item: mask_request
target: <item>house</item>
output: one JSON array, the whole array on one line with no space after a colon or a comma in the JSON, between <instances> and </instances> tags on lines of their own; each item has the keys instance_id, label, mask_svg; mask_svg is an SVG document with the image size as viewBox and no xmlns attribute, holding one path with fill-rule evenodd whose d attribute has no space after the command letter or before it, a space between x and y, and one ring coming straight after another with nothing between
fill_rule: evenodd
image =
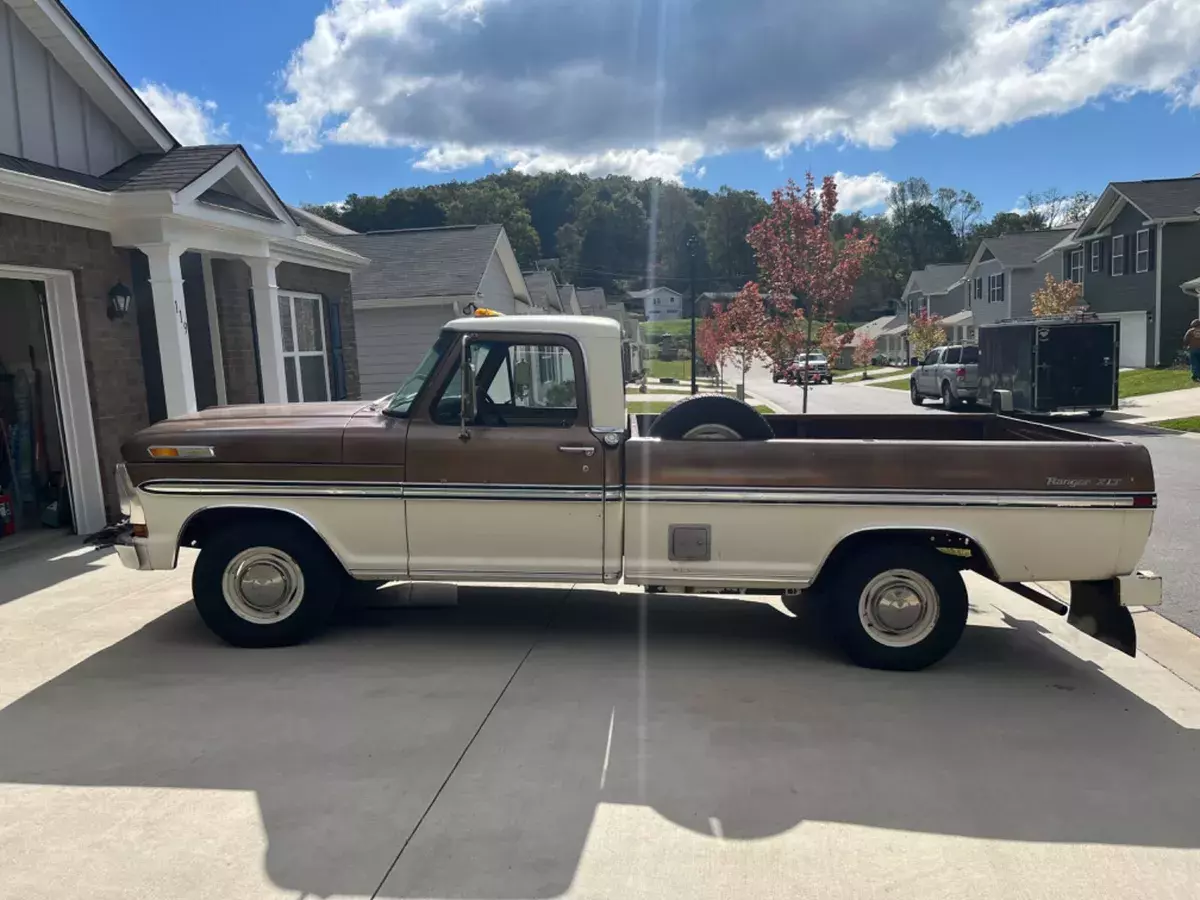
<instances>
[{"instance_id":1,"label":"house","mask_svg":"<svg viewBox=\"0 0 1200 900\"><path fill-rule=\"evenodd\" d=\"M575 315L581 315L581 309L575 286L571 284L559 285L560 306L562 307L564 314Z\"/></svg>"},{"instance_id":2,"label":"house","mask_svg":"<svg viewBox=\"0 0 1200 900\"><path fill-rule=\"evenodd\" d=\"M356 331L350 307L351 273L368 262L358 254L331 243L282 202L242 146L180 146L59 0L0 0L0 336L0 415L12 454L0 454L0 492L15 509L17 527L51 518L84 534L98 530L121 513L113 475L123 441L153 421L219 404L358 397Z\"/></svg>"},{"instance_id":3,"label":"house","mask_svg":"<svg viewBox=\"0 0 1200 900\"><path fill-rule=\"evenodd\" d=\"M601 287L577 289L577 293L581 314L586 315L606 315L609 307L605 294ZM624 314L624 307L617 304Z\"/></svg>"},{"instance_id":4,"label":"house","mask_svg":"<svg viewBox=\"0 0 1200 900\"><path fill-rule=\"evenodd\" d=\"M1011 318L1032 316L1032 294L1043 285L1046 274L1059 275L1057 259L1047 258L1047 252L1071 234L1072 228L1017 233L983 239L967 268L965 279L969 312L948 318L941 324L948 329L952 327L971 334L972 341L978 327Z\"/></svg>"},{"instance_id":5,"label":"house","mask_svg":"<svg viewBox=\"0 0 1200 900\"><path fill-rule=\"evenodd\" d=\"M475 307L490 308L509 315L532 311L531 296L503 227L492 224L327 235L324 239L369 258L371 264L353 274L353 311L358 340L358 361L363 397L372 399L395 391L417 367L447 321L469 313ZM556 288L552 291L555 304L559 302Z\"/></svg>"},{"instance_id":6,"label":"house","mask_svg":"<svg viewBox=\"0 0 1200 900\"><path fill-rule=\"evenodd\" d=\"M923 270L913 270L901 298L901 306L910 317L917 317L923 313L944 318L967 308L966 288L963 278L967 265L956 263L927 265Z\"/></svg>"},{"instance_id":7,"label":"house","mask_svg":"<svg viewBox=\"0 0 1200 900\"><path fill-rule=\"evenodd\" d=\"M642 375L645 352L639 321L631 315L623 304L617 302L609 303L602 288L578 289L577 295L583 315L604 317L614 319L621 324L623 369L626 379L630 380Z\"/></svg>"},{"instance_id":8,"label":"house","mask_svg":"<svg viewBox=\"0 0 1200 900\"><path fill-rule=\"evenodd\" d=\"M560 315L570 313L570 306L564 306L563 296L554 273L548 270L524 271L523 276L526 283L532 314L541 314Z\"/></svg>"},{"instance_id":9,"label":"house","mask_svg":"<svg viewBox=\"0 0 1200 900\"><path fill-rule=\"evenodd\" d=\"M841 368L849 368L853 366L853 355L855 351L864 341L873 339L876 343L874 356L882 356L890 359L902 357L904 353L903 348L898 345L893 348L896 352L892 353L887 352L883 338L883 333L896 323L901 317L894 315L885 315L872 320L855 329L850 344L843 349L837 364Z\"/></svg>"},{"instance_id":10,"label":"house","mask_svg":"<svg viewBox=\"0 0 1200 900\"><path fill-rule=\"evenodd\" d=\"M1083 301L1094 313L1120 322L1120 365L1136 367L1171 365L1179 348L1183 333L1197 314L1197 304L1185 286L1200 275L1200 175L1186 178L1109 183L1090 214L1052 254L1059 257L1055 275L1083 284Z\"/></svg>"},{"instance_id":11,"label":"house","mask_svg":"<svg viewBox=\"0 0 1200 900\"><path fill-rule=\"evenodd\" d=\"M649 322L672 320L683 318L683 295L669 288L660 286L655 288L631 292L628 295L630 299L639 302L644 310L645 320Z\"/></svg>"}]
</instances>

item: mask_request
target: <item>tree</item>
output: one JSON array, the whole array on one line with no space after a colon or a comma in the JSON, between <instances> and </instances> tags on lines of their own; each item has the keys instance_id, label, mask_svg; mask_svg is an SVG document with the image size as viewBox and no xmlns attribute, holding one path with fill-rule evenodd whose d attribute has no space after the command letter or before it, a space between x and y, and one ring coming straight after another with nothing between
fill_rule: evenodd
<instances>
[{"instance_id":1,"label":"tree","mask_svg":"<svg viewBox=\"0 0 1200 900\"><path fill-rule=\"evenodd\" d=\"M826 358L831 369L835 366L840 358L842 350L853 340L853 332L840 332L835 322L831 320L824 323L818 333L816 343L819 348Z\"/></svg>"},{"instance_id":2,"label":"tree","mask_svg":"<svg viewBox=\"0 0 1200 900\"><path fill-rule=\"evenodd\" d=\"M866 368L870 366L875 356L877 342L875 338L863 336L858 339L853 351L853 361L855 365L864 369L862 375L865 380L867 374Z\"/></svg>"},{"instance_id":3,"label":"tree","mask_svg":"<svg viewBox=\"0 0 1200 900\"><path fill-rule=\"evenodd\" d=\"M537 231L533 227L529 212L515 190L503 187L496 183L484 180L468 186L446 205L446 225L464 225L502 224L519 263L523 266L529 266L540 257L540 242Z\"/></svg>"},{"instance_id":4,"label":"tree","mask_svg":"<svg viewBox=\"0 0 1200 900\"><path fill-rule=\"evenodd\" d=\"M864 266L877 247L874 235L861 235L855 228L839 240L835 240L832 227L837 209L838 197L836 182L832 176L825 176L818 194L813 176L809 171L803 189L790 180L784 188L774 191L768 215L752 229L747 239L755 251L759 269L765 276L774 300L788 305L780 312L790 312L791 297L799 297L807 308L808 326L806 332L805 352L812 351L812 318L832 319L851 298ZM807 411L808 383L804 387L803 410Z\"/></svg>"},{"instance_id":5,"label":"tree","mask_svg":"<svg viewBox=\"0 0 1200 900\"><path fill-rule=\"evenodd\" d=\"M738 191L724 186L704 204L703 232L711 273L722 287L729 289L757 275L754 253L746 238L750 230L767 214L767 203L754 191Z\"/></svg>"},{"instance_id":6,"label":"tree","mask_svg":"<svg viewBox=\"0 0 1200 900\"><path fill-rule=\"evenodd\" d=\"M1087 217L1097 200L1096 195L1086 190L1082 190L1070 195L1064 195L1055 187L1042 192L1028 191L1023 199L1027 210L1037 212L1044 221L1047 228L1060 228L1080 222Z\"/></svg>"},{"instance_id":7,"label":"tree","mask_svg":"<svg viewBox=\"0 0 1200 900\"><path fill-rule=\"evenodd\" d=\"M909 321L908 330L908 340L911 354L919 360L924 358L930 350L945 343L947 339L947 334L941 324L941 316L930 316L927 312L923 312Z\"/></svg>"},{"instance_id":8,"label":"tree","mask_svg":"<svg viewBox=\"0 0 1200 900\"><path fill-rule=\"evenodd\" d=\"M723 311L715 313L720 320L719 333L723 335L727 358L740 373L743 390L747 372L755 360L765 355L768 322L764 302L757 284L749 281Z\"/></svg>"},{"instance_id":9,"label":"tree","mask_svg":"<svg viewBox=\"0 0 1200 900\"><path fill-rule=\"evenodd\" d=\"M1032 293L1032 312L1035 317L1058 316L1067 314L1080 307L1082 296L1082 285L1072 281L1058 281L1048 272L1042 287Z\"/></svg>"},{"instance_id":10,"label":"tree","mask_svg":"<svg viewBox=\"0 0 1200 900\"><path fill-rule=\"evenodd\" d=\"M804 347L807 330L807 321L802 308L786 312L777 311L768 320L764 353L770 362L773 372L791 373L796 365L796 361Z\"/></svg>"},{"instance_id":11,"label":"tree","mask_svg":"<svg viewBox=\"0 0 1200 900\"><path fill-rule=\"evenodd\" d=\"M959 243L963 243L972 226L978 219L982 213L982 204L970 191L958 191L951 189L941 188L938 192L939 198L943 197L943 192L948 192L953 195L947 203L943 204L939 203L939 209L950 225Z\"/></svg>"}]
</instances>

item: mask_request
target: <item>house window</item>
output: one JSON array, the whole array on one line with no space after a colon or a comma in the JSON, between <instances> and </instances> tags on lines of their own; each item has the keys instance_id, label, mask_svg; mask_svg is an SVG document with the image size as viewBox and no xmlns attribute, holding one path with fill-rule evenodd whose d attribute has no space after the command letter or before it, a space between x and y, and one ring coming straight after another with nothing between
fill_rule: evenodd
<instances>
[{"instance_id":1,"label":"house window","mask_svg":"<svg viewBox=\"0 0 1200 900\"><path fill-rule=\"evenodd\" d=\"M1084 271L1084 261L1082 248L1071 250L1070 261L1070 280L1077 284L1082 284Z\"/></svg>"},{"instance_id":2,"label":"house window","mask_svg":"<svg viewBox=\"0 0 1200 900\"><path fill-rule=\"evenodd\" d=\"M1004 293L1004 274L1000 273L987 276L988 282L988 303L994 303L1003 302L1005 298Z\"/></svg>"},{"instance_id":3,"label":"house window","mask_svg":"<svg viewBox=\"0 0 1200 900\"><path fill-rule=\"evenodd\" d=\"M1114 276L1119 276L1124 274L1125 264L1125 235L1113 235L1112 240L1111 265L1111 274Z\"/></svg>"},{"instance_id":4,"label":"house window","mask_svg":"<svg viewBox=\"0 0 1200 900\"><path fill-rule=\"evenodd\" d=\"M1090 272L1097 273L1101 271L1102 259L1102 243L1099 241L1092 241L1090 247Z\"/></svg>"},{"instance_id":5,"label":"house window","mask_svg":"<svg viewBox=\"0 0 1200 900\"><path fill-rule=\"evenodd\" d=\"M1138 273L1148 272L1150 268L1150 233L1148 229L1144 229L1136 232L1135 245L1135 271Z\"/></svg>"},{"instance_id":6,"label":"house window","mask_svg":"<svg viewBox=\"0 0 1200 900\"><path fill-rule=\"evenodd\" d=\"M282 348L288 402L303 402L326 401L330 399L329 371L325 330L324 299L318 295L308 294L280 293L278 297Z\"/></svg>"}]
</instances>

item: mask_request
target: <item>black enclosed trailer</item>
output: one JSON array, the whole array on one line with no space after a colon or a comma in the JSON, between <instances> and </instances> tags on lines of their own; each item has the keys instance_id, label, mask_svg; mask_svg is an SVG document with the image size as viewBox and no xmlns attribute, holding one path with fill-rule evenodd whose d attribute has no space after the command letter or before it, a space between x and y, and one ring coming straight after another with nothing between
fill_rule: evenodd
<instances>
[{"instance_id":1,"label":"black enclosed trailer","mask_svg":"<svg viewBox=\"0 0 1200 900\"><path fill-rule=\"evenodd\" d=\"M979 327L980 373L979 402L997 412L1048 413L1059 411L1085 411L1098 416L1104 409L1116 409L1118 402L1119 324L1090 317L1072 316L1049 318L1012 320Z\"/></svg>"}]
</instances>

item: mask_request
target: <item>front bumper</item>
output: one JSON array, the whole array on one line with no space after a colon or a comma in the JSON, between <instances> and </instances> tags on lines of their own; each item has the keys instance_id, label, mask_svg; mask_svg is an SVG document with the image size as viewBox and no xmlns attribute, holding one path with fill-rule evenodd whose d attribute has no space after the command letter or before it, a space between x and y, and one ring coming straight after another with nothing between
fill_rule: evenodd
<instances>
[{"instance_id":1,"label":"front bumper","mask_svg":"<svg viewBox=\"0 0 1200 900\"><path fill-rule=\"evenodd\" d=\"M133 537L133 524L127 523L115 537L113 545L124 567L139 571L149 571L154 568L151 563L150 552L145 539Z\"/></svg>"}]
</instances>

